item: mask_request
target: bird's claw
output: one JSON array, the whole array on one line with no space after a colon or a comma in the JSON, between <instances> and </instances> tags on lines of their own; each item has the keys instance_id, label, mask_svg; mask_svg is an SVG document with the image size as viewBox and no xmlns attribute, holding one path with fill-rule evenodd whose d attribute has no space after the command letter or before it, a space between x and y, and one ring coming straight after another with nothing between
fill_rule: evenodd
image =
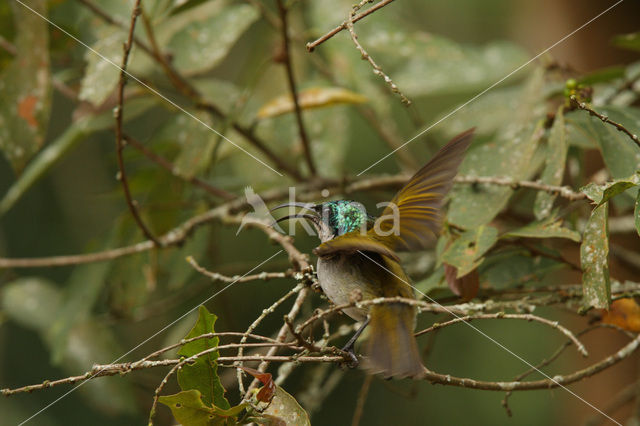
<instances>
[{"instance_id":1,"label":"bird's claw","mask_svg":"<svg viewBox=\"0 0 640 426\"><path fill-rule=\"evenodd\" d=\"M346 347L342 349L343 355L345 355L345 359L342 363L342 364L351 369L355 368L359 365L359 361L357 356L354 351L353 347Z\"/></svg>"}]
</instances>

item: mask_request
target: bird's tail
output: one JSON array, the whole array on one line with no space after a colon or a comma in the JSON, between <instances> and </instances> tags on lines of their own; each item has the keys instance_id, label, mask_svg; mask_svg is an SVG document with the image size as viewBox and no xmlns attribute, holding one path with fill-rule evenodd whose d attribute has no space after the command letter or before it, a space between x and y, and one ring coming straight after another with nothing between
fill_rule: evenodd
<instances>
[{"instance_id":1,"label":"bird's tail","mask_svg":"<svg viewBox=\"0 0 640 426\"><path fill-rule=\"evenodd\" d=\"M373 305L370 312L369 338L365 345L365 352L366 358L364 367L374 374L382 374L387 378L391 377L402 378L406 377L419 378L424 375L425 367L422 365L416 341L413 335L415 318L415 308L401 303Z\"/></svg>"}]
</instances>

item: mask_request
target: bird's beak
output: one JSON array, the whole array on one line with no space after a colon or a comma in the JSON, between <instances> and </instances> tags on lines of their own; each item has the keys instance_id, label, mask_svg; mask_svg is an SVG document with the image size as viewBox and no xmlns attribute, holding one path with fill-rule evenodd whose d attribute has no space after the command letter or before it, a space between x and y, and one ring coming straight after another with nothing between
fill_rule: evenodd
<instances>
[{"instance_id":1,"label":"bird's beak","mask_svg":"<svg viewBox=\"0 0 640 426\"><path fill-rule=\"evenodd\" d=\"M288 215L280 218L276 220L272 226L283 221L291 219L297 219L297 218L310 220L313 223L317 223L318 217L317 215L305 214L297 213L299 214Z\"/></svg>"},{"instance_id":2,"label":"bird's beak","mask_svg":"<svg viewBox=\"0 0 640 426\"><path fill-rule=\"evenodd\" d=\"M304 212L300 212L295 214L288 215L280 218L275 221L271 226L273 226L283 221L293 219L305 219L310 221L314 226L318 227L321 221L321 217L315 209L316 205L312 203L294 202L289 202L277 206L271 209L272 212L278 209L286 207L298 207L304 209Z\"/></svg>"},{"instance_id":3,"label":"bird's beak","mask_svg":"<svg viewBox=\"0 0 640 426\"><path fill-rule=\"evenodd\" d=\"M309 210L313 210L315 206L316 205L312 203L294 202L289 202L277 206L271 209L270 211L272 212L278 209L280 209L286 207L296 207L303 208Z\"/></svg>"}]
</instances>

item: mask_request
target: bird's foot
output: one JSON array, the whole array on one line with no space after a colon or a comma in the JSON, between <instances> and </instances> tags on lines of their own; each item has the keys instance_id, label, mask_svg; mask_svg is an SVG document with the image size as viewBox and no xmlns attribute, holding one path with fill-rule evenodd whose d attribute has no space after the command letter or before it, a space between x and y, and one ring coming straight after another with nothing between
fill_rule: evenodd
<instances>
[{"instance_id":1,"label":"bird's foot","mask_svg":"<svg viewBox=\"0 0 640 426\"><path fill-rule=\"evenodd\" d=\"M349 343L344 346L341 350L345 356L345 360L341 363L349 368L355 368L359 365L359 361L357 356L354 351L353 343Z\"/></svg>"}]
</instances>

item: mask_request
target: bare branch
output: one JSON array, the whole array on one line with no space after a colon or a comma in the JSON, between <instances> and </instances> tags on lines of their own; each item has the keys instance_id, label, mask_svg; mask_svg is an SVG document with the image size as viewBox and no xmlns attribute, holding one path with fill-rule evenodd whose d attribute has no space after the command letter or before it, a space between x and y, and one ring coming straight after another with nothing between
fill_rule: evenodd
<instances>
[{"instance_id":1,"label":"bare branch","mask_svg":"<svg viewBox=\"0 0 640 426\"><path fill-rule=\"evenodd\" d=\"M584 346L576 337L573 333L558 323L532 314L508 314L501 312L494 314L479 314L469 315L462 317L458 317L443 323L437 323L428 328L414 334L416 337L447 326L460 322L469 322L476 319L514 319L539 322L556 329L569 338L570 341L575 345L577 349L584 357L588 357L588 352Z\"/></svg>"},{"instance_id":2,"label":"bare branch","mask_svg":"<svg viewBox=\"0 0 640 426\"><path fill-rule=\"evenodd\" d=\"M341 31L347 28L347 20L340 25L314 41L306 44L306 47L309 52L311 52L319 45L323 43ZM351 23L355 23L369 15L385 6L394 1L395 0L383 0L378 3L365 11L357 15L350 19Z\"/></svg>"},{"instance_id":3,"label":"bare branch","mask_svg":"<svg viewBox=\"0 0 640 426\"><path fill-rule=\"evenodd\" d=\"M376 189L397 188L403 185L411 176L405 174L355 178L346 178L341 180L331 179L324 179L304 184L299 187L301 195L300 201L315 200L325 197L320 189L328 189L330 193L347 195L356 192ZM85 254L36 258L0 258L0 268L54 267L105 261L150 250L155 247L151 241L145 241L133 245L94 253ZM251 207L244 198L238 197L203 213L193 217L165 234L159 238L163 247L168 247L182 243L193 231L198 226L213 221L220 221L231 213L239 212ZM574 192L569 187L545 185L538 182L524 181L515 181L510 178L498 177L484 177L458 176L454 181L458 183L487 184L509 186L513 188L527 188L554 193L573 201L586 199L585 194ZM266 203L286 199L289 193L289 187L283 187L267 191L260 195ZM270 237L274 236L280 241L286 241L287 237L281 235L263 223L260 228L266 231ZM231 223L238 223L242 219L236 217Z\"/></svg>"},{"instance_id":4,"label":"bare branch","mask_svg":"<svg viewBox=\"0 0 640 426\"><path fill-rule=\"evenodd\" d=\"M305 160L312 176L317 173L312 157L310 144L304 124L302 114L302 110L299 104L298 94L295 80L289 39L288 12L283 0L276 0L281 21L280 29L281 29L283 45L283 60L286 70L288 84L294 106L295 114L300 137L302 143Z\"/></svg>"},{"instance_id":5,"label":"bare branch","mask_svg":"<svg viewBox=\"0 0 640 426\"><path fill-rule=\"evenodd\" d=\"M137 224L147 239L151 240L155 246L161 246L161 242L157 239L146 225L142 219L137 208L137 204L131 195L125 168L122 152L125 146L123 139L123 132L122 128L123 122L124 98L124 87L126 83L127 75L126 70L130 53L132 47L135 28L137 18L140 13L140 0L136 0L132 11L129 29L128 38L123 47L123 55L120 70L120 74L117 92L118 94L118 103L115 109L115 118L116 124L115 128L116 138L116 149L118 168L119 168L118 179L122 185L127 205Z\"/></svg>"},{"instance_id":6,"label":"bare branch","mask_svg":"<svg viewBox=\"0 0 640 426\"><path fill-rule=\"evenodd\" d=\"M459 176L455 178L455 182L459 183L486 184L508 186L513 189L526 188L542 191L558 195L571 201L574 201L586 199L586 195L582 193L576 192L570 188L565 186L556 186L544 184L540 182L526 181L515 181L508 177L494 177L464 176Z\"/></svg>"},{"instance_id":7,"label":"bare branch","mask_svg":"<svg viewBox=\"0 0 640 426\"><path fill-rule=\"evenodd\" d=\"M185 177L176 173L175 167L167 160L149 149L143 144L128 134L123 134L123 138L127 143L127 144L132 146L152 161L168 171L173 176L199 187L203 189L213 196L228 200L236 199L236 195L214 186L194 176L189 177Z\"/></svg>"},{"instance_id":8,"label":"bare branch","mask_svg":"<svg viewBox=\"0 0 640 426\"><path fill-rule=\"evenodd\" d=\"M640 147L640 138L635 134L628 130L625 126L610 119L606 116L597 112L591 108L584 102L578 101L575 95L570 96L571 105L580 109L588 112L592 116L599 118L603 123L607 123L615 127L619 131L624 133L635 143Z\"/></svg>"},{"instance_id":9,"label":"bare branch","mask_svg":"<svg viewBox=\"0 0 640 426\"><path fill-rule=\"evenodd\" d=\"M221 281L227 283L235 283L240 282L240 283L258 280L267 281L273 279L294 277L293 271L289 270L285 272L263 272L255 274L243 276L244 277L236 276L226 276L216 272L209 271L201 266L189 255L186 260L195 270L211 279L215 281Z\"/></svg>"},{"instance_id":10,"label":"bare branch","mask_svg":"<svg viewBox=\"0 0 640 426\"><path fill-rule=\"evenodd\" d=\"M385 82L390 88L392 92L400 96L402 102L407 106L411 105L411 101L403 94L392 80L373 59L359 42L353 26L355 15L360 8L371 1L369 0L362 0L361 2L353 6L353 7L346 22L347 28L351 36L352 40L362 57L362 59L368 61L373 68L373 73L378 76L382 77Z\"/></svg>"}]
</instances>

